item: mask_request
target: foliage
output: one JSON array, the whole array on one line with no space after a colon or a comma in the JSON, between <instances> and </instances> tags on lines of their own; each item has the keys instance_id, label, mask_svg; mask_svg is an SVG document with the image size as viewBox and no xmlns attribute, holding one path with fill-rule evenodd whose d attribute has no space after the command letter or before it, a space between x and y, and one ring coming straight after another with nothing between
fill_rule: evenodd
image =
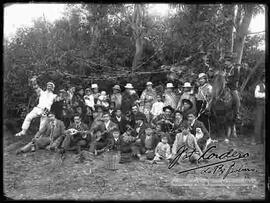
<instances>
[{"instance_id":1,"label":"foliage","mask_svg":"<svg viewBox=\"0 0 270 203\"><path fill-rule=\"evenodd\" d=\"M31 108L36 102L34 91L29 87L28 79L34 75L39 75L39 84L43 87L48 80L53 80L58 88L67 88L69 81L86 86L98 79L88 79L89 76L93 77L107 73L107 81L101 83L103 89L109 90L114 83L123 84L128 81L133 82L140 92L144 87L146 80L152 80L164 83L167 79L165 74L131 76L130 72L136 51L134 29L135 9L133 4L73 4L67 5L64 17L50 24L43 18L36 19L33 27L23 27L18 30L15 36L4 44L4 61L5 65L4 74L4 92L5 116L17 117L25 109ZM219 68L222 49L230 47L231 31L233 21L231 17L232 5L212 4L206 5L176 4L177 14L165 17L151 16L147 11L147 5L143 4L140 26L143 43L143 52L138 66L134 67L134 71L161 71L161 65L184 67L182 77L195 77L194 73L205 71L210 67ZM242 63L248 64L247 68L242 70L241 84L264 51L258 49L259 43L265 40L265 35L253 35L246 38ZM252 93L254 85L258 78L254 77L248 83L249 87L242 96L244 105L247 97L247 105L253 100ZM126 77L110 77L117 73L126 74ZM260 6L255 9L255 14L262 11ZM263 64L257 72L265 67Z\"/></svg>"}]
</instances>

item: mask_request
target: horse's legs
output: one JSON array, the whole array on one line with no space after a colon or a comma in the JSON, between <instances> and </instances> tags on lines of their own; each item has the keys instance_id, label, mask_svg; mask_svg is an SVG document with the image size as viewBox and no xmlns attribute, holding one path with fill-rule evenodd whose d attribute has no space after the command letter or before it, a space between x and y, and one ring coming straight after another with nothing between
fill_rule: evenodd
<instances>
[{"instance_id":1,"label":"horse's legs","mask_svg":"<svg viewBox=\"0 0 270 203\"><path fill-rule=\"evenodd\" d=\"M237 135L236 126L234 123L232 126L232 136L236 138L239 137Z\"/></svg>"},{"instance_id":2,"label":"horse's legs","mask_svg":"<svg viewBox=\"0 0 270 203\"><path fill-rule=\"evenodd\" d=\"M227 127L227 134L226 132L227 138L229 138L231 137L232 128L229 124Z\"/></svg>"}]
</instances>

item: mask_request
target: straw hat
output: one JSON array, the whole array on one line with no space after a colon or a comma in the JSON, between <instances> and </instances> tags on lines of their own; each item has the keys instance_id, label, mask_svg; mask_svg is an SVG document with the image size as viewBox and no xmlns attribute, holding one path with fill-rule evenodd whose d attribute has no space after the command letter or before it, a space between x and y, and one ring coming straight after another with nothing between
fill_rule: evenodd
<instances>
[{"instance_id":1,"label":"straw hat","mask_svg":"<svg viewBox=\"0 0 270 203\"><path fill-rule=\"evenodd\" d=\"M92 84L91 87L92 89L97 88L98 88L98 85L96 84Z\"/></svg>"},{"instance_id":2,"label":"straw hat","mask_svg":"<svg viewBox=\"0 0 270 203\"><path fill-rule=\"evenodd\" d=\"M132 84L131 83L127 83L125 87L125 88L129 89L133 89L134 88Z\"/></svg>"},{"instance_id":3,"label":"straw hat","mask_svg":"<svg viewBox=\"0 0 270 203\"><path fill-rule=\"evenodd\" d=\"M207 77L208 76L204 73L200 73L198 76L199 79L203 77Z\"/></svg>"},{"instance_id":4,"label":"straw hat","mask_svg":"<svg viewBox=\"0 0 270 203\"><path fill-rule=\"evenodd\" d=\"M146 83L147 87L148 85L152 85L154 84L150 81Z\"/></svg>"},{"instance_id":5,"label":"straw hat","mask_svg":"<svg viewBox=\"0 0 270 203\"><path fill-rule=\"evenodd\" d=\"M173 88L174 87L172 83L167 83L166 86L166 88Z\"/></svg>"},{"instance_id":6,"label":"straw hat","mask_svg":"<svg viewBox=\"0 0 270 203\"><path fill-rule=\"evenodd\" d=\"M192 87L190 83L189 82L185 82L183 87L186 88L186 87L190 87L191 88Z\"/></svg>"}]
</instances>

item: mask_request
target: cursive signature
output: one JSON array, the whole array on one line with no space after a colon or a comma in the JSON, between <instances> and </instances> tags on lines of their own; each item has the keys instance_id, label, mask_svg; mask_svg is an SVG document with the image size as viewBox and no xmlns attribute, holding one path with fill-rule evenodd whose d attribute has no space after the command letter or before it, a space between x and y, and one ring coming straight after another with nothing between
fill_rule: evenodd
<instances>
[{"instance_id":1,"label":"cursive signature","mask_svg":"<svg viewBox=\"0 0 270 203\"><path fill-rule=\"evenodd\" d=\"M239 167L236 166L235 162L233 162L227 169L224 164L220 164L212 167L208 167L202 170L201 173L204 174L211 174L220 176L223 175L223 179L224 179L229 175L234 173L247 172L259 172L256 169L252 168L246 168L242 165Z\"/></svg>"},{"instance_id":2,"label":"cursive signature","mask_svg":"<svg viewBox=\"0 0 270 203\"><path fill-rule=\"evenodd\" d=\"M210 146L198 159L198 163L206 160L208 161L213 159L217 160L217 162L201 166L196 167L186 170L178 172L178 174L190 171L215 165L220 164L227 162L233 161L235 160L249 157L249 153L245 153L237 152L236 150L232 149L231 149L228 151L221 154L218 154L214 152L211 151L217 147L215 146ZM184 159L190 158L196 151L194 148L194 150L190 150L184 145L178 149L176 154L175 156L170 163L168 167L170 169L175 166L181 156Z\"/></svg>"}]
</instances>

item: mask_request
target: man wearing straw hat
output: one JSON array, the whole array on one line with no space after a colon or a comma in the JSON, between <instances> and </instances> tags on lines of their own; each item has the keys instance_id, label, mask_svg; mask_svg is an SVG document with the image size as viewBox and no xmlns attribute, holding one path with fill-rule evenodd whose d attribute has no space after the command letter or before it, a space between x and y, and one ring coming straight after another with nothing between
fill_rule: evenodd
<instances>
[{"instance_id":1,"label":"man wearing straw hat","mask_svg":"<svg viewBox=\"0 0 270 203\"><path fill-rule=\"evenodd\" d=\"M194 110L196 113L196 107L195 98L191 91L192 89L192 87L190 83L189 82L185 82L183 87L184 91L184 92L181 96L178 102L177 108L175 109L181 110L182 108L182 104L183 104L182 100L185 99L187 99L191 101L193 105L192 106L193 109L191 110Z\"/></svg>"},{"instance_id":2,"label":"man wearing straw hat","mask_svg":"<svg viewBox=\"0 0 270 203\"><path fill-rule=\"evenodd\" d=\"M27 115L22 125L22 131L21 131L14 136L20 136L25 135L27 131L30 126L32 120L37 117L41 117L40 119L40 123L39 130L41 130L44 126L46 122L47 117L47 113L49 112L54 101L56 100L57 96L57 95L53 93L55 87L54 83L50 82L47 83L47 86L46 91L43 91L38 85L36 79L36 77L35 77L31 79L31 80L33 87L39 97L39 102L37 106L29 113Z\"/></svg>"},{"instance_id":3,"label":"man wearing straw hat","mask_svg":"<svg viewBox=\"0 0 270 203\"><path fill-rule=\"evenodd\" d=\"M135 103L135 101L139 100L139 97L134 89L133 85L131 83L127 83L125 87L125 90L123 94L122 95L122 104L121 109L124 114L126 114L126 112L131 110L131 108Z\"/></svg>"},{"instance_id":4,"label":"man wearing straw hat","mask_svg":"<svg viewBox=\"0 0 270 203\"><path fill-rule=\"evenodd\" d=\"M113 93L110 98L111 102L114 102L115 104L115 109L119 109L121 108L122 100L121 89L119 85L114 85L113 89Z\"/></svg>"},{"instance_id":5,"label":"man wearing straw hat","mask_svg":"<svg viewBox=\"0 0 270 203\"><path fill-rule=\"evenodd\" d=\"M173 85L172 83L167 83L166 86L166 88L163 95L164 97L164 106L171 106L174 110L177 106L177 96L173 91L174 86Z\"/></svg>"}]
</instances>

